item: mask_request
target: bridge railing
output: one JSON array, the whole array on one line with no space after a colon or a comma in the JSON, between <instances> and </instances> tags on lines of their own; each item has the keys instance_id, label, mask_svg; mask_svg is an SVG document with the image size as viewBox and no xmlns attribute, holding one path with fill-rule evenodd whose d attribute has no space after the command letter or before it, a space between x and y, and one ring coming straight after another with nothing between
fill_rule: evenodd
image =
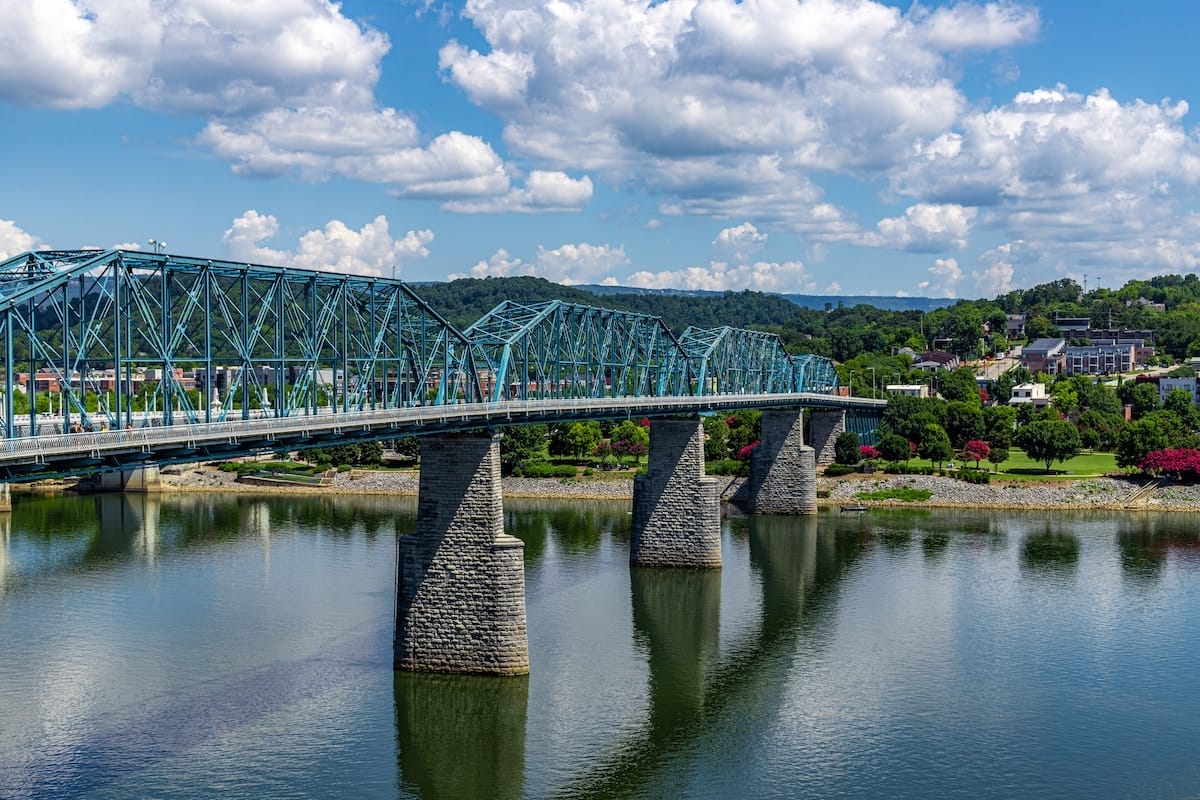
<instances>
[{"instance_id":1,"label":"bridge railing","mask_svg":"<svg viewBox=\"0 0 1200 800\"><path fill-rule=\"evenodd\" d=\"M649 416L751 407L810 406L853 408L884 406L884 402L811 393L773 393L664 397L577 398L434 405L309 415L73 433L65 433L0 439L0 462L44 463L49 460L98 459L109 453L142 451L152 460L155 452L211 446L220 442L237 445L243 440L263 442L293 438L359 430L379 435L381 427L403 428L387 432L380 439L422 434L424 428L501 426L550 417L579 418L589 416Z\"/></svg>"}]
</instances>

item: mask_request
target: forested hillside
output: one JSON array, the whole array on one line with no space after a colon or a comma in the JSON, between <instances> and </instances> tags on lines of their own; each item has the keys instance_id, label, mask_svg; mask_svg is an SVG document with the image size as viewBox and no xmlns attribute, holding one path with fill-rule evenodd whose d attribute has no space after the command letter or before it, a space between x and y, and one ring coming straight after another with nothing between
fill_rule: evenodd
<instances>
[{"instance_id":1,"label":"forested hillside","mask_svg":"<svg viewBox=\"0 0 1200 800\"><path fill-rule=\"evenodd\" d=\"M1073 280L1064 279L1008 293L991 300L964 300L931 311L911 310L895 311L864 304L816 309L799 307L780 295L749 291L699 295L652 293L618 293L597 295L582 288L558 285L535 277L471 279L415 285L415 290L457 326L465 327L506 298L529 303L554 299L658 315L678 334L690 324L705 327L725 325L763 329L779 333L789 349L798 352L813 352L843 361L865 353L887 353L904 346L920 351L936 345L964 357L983 355L1005 348L1004 328L1006 314L1025 314L1027 338L1059 335L1055 317L1091 317L1095 327L1152 330L1160 352L1177 360L1200 353L1200 278L1191 274L1163 276L1130 282L1120 289L1097 289L1085 294Z\"/></svg>"}]
</instances>

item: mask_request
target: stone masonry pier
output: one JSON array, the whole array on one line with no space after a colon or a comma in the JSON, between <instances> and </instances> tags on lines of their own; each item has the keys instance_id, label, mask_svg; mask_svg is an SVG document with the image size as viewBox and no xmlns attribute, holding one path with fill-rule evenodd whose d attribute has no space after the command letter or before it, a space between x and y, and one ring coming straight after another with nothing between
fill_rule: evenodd
<instances>
[{"instance_id":1,"label":"stone masonry pier","mask_svg":"<svg viewBox=\"0 0 1200 800\"><path fill-rule=\"evenodd\" d=\"M720 529L720 480L706 477L704 470L703 427L699 417L655 419L651 424L648 474L635 478L630 561L634 565L669 567L716 568L721 566Z\"/></svg>"},{"instance_id":2,"label":"stone masonry pier","mask_svg":"<svg viewBox=\"0 0 1200 800\"><path fill-rule=\"evenodd\" d=\"M816 453L816 463L822 465L832 464L835 459L835 443L838 436L846 430L846 412L842 410L812 410L810 418L810 442Z\"/></svg>"},{"instance_id":3,"label":"stone masonry pier","mask_svg":"<svg viewBox=\"0 0 1200 800\"><path fill-rule=\"evenodd\" d=\"M763 412L760 445L753 451L749 484L750 509L757 514L815 514L817 510L816 497L815 453L813 448L805 445L803 437L803 413L801 409L788 410L768 410Z\"/></svg>"},{"instance_id":4,"label":"stone masonry pier","mask_svg":"<svg viewBox=\"0 0 1200 800\"><path fill-rule=\"evenodd\" d=\"M467 433L423 437L416 532L399 538L394 664L397 670L506 675L529 674L522 541L504 534L500 475L499 434Z\"/></svg>"}]
</instances>

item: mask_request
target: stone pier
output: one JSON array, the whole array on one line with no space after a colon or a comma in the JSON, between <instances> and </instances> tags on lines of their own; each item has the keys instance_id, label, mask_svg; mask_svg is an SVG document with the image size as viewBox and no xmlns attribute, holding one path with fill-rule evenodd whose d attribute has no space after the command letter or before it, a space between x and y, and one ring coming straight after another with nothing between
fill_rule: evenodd
<instances>
[{"instance_id":1,"label":"stone pier","mask_svg":"<svg viewBox=\"0 0 1200 800\"><path fill-rule=\"evenodd\" d=\"M816 453L816 463L823 466L834 463L835 457L835 445L837 437L846 430L846 412L842 410L813 410L810 415L810 442Z\"/></svg>"},{"instance_id":2,"label":"stone pier","mask_svg":"<svg viewBox=\"0 0 1200 800\"><path fill-rule=\"evenodd\" d=\"M0 482L0 513L12 512L12 506L10 486L7 482Z\"/></svg>"},{"instance_id":3,"label":"stone pier","mask_svg":"<svg viewBox=\"0 0 1200 800\"><path fill-rule=\"evenodd\" d=\"M789 410L767 410L762 413L762 427L760 444L752 453L749 485L750 509L757 514L815 514L817 510L816 495L815 451L804 443L802 409Z\"/></svg>"},{"instance_id":4,"label":"stone pier","mask_svg":"<svg viewBox=\"0 0 1200 800\"><path fill-rule=\"evenodd\" d=\"M685 419L656 419L651 424L648 474L635 478L630 559L634 565L703 568L721 567L720 529L720 479L706 477L704 471L704 432L699 416Z\"/></svg>"},{"instance_id":5,"label":"stone pier","mask_svg":"<svg viewBox=\"0 0 1200 800\"><path fill-rule=\"evenodd\" d=\"M503 523L498 433L467 433L423 437L416 532L399 539L394 667L405 671L523 675L529 672L523 565L523 542L503 533Z\"/></svg>"},{"instance_id":6,"label":"stone pier","mask_svg":"<svg viewBox=\"0 0 1200 800\"><path fill-rule=\"evenodd\" d=\"M104 492L162 492L162 487L158 464L147 464L147 465L103 472L99 474L98 490Z\"/></svg>"}]
</instances>

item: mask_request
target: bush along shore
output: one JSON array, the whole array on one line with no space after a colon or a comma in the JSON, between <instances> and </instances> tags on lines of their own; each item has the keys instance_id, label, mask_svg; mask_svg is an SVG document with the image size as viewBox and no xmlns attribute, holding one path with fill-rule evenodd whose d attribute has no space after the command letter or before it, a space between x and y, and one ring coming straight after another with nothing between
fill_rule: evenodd
<instances>
[{"instance_id":1,"label":"bush along shore","mask_svg":"<svg viewBox=\"0 0 1200 800\"><path fill-rule=\"evenodd\" d=\"M1151 484L1148 478L1091 477L1070 481L973 484L947 477L920 475L854 476L842 478L817 478L818 505L833 506L852 504L885 507L916 507L1097 510L1200 511L1200 486L1164 482ZM236 475L203 465L162 476L163 490L261 493L418 495L419 477L415 471L359 470L338 473L330 485L319 487L257 486L236 482ZM503 493L509 497L558 499L625 500L633 498L633 478L596 478L503 478ZM721 477L723 498L733 499L746 479ZM906 500L902 497L920 497L928 493L928 500Z\"/></svg>"}]
</instances>

